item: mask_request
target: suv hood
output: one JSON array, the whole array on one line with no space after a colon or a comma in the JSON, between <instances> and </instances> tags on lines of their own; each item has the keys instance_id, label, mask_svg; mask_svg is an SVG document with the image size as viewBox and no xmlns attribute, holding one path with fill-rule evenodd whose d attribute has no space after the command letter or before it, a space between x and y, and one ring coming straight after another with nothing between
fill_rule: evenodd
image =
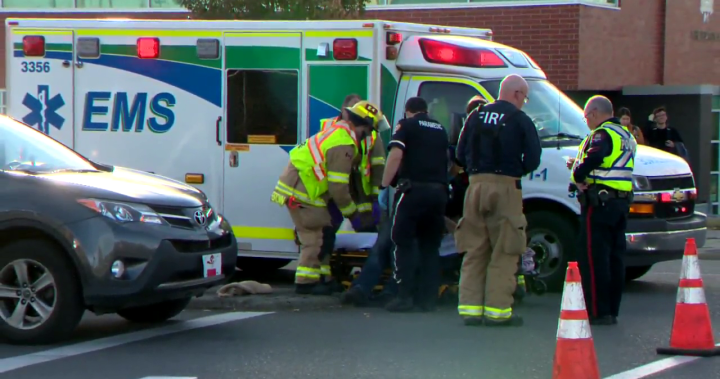
<instances>
[{"instance_id":1,"label":"suv hood","mask_svg":"<svg viewBox=\"0 0 720 379\"><path fill-rule=\"evenodd\" d=\"M82 196L93 197L110 200L179 207L201 207L207 202L206 196L199 190L191 186L175 180L146 172L115 166L113 172L65 172L36 175L40 177L51 180L60 185L75 185Z\"/></svg>"},{"instance_id":2,"label":"suv hood","mask_svg":"<svg viewBox=\"0 0 720 379\"><path fill-rule=\"evenodd\" d=\"M663 176L684 175L693 174L686 161L680 157L670 153L657 149L643 145L638 145L635 160L634 175L652 177ZM563 149L567 151L566 155L576 157L578 147L570 147Z\"/></svg>"}]
</instances>

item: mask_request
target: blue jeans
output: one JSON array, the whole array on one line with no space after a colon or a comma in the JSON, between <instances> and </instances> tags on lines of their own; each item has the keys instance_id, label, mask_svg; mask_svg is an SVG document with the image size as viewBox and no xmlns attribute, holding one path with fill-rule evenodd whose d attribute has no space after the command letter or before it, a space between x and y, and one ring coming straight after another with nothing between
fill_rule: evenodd
<instances>
[{"instance_id":1,"label":"blue jeans","mask_svg":"<svg viewBox=\"0 0 720 379\"><path fill-rule=\"evenodd\" d=\"M376 242L371 250L358 278L353 282L353 286L361 289L366 296L370 297L375 286L379 284L384 270L392 267L393 251L395 246L391 239L392 225L392 220L385 220L381 225ZM395 296L397 292L397 284L391 277L385 284L383 288L383 293Z\"/></svg>"}]
</instances>

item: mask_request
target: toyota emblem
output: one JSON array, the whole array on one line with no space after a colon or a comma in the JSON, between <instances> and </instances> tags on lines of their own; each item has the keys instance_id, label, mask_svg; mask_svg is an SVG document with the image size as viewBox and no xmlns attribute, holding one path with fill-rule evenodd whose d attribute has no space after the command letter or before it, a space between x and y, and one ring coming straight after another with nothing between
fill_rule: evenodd
<instances>
[{"instance_id":1,"label":"toyota emblem","mask_svg":"<svg viewBox=\"0 0 720 379\"><path fill-rule=\"evenodd\" d=\"M196 222L199 226L205 226L207 221L207 219L203 211L199 210L194 213L194 218Z\"/></svg>"}]
</instances>

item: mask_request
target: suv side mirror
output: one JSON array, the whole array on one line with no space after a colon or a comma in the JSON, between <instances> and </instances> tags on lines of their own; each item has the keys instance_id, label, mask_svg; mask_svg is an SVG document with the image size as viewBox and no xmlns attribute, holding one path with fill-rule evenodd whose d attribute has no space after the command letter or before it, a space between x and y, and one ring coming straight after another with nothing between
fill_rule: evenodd
<instances>
[{"instance_id":1,"label":"suv side mirror","mask_svg":"<svg viewBox=\"0 0 720 379\"><path fill-rule=\"evenodd\" d=\"M451 118L451 123L448 135L449 139L449 145L457 145L460 135L466 119L466 114L462 113L452 113Z\"/></svg>"}]
</instances>

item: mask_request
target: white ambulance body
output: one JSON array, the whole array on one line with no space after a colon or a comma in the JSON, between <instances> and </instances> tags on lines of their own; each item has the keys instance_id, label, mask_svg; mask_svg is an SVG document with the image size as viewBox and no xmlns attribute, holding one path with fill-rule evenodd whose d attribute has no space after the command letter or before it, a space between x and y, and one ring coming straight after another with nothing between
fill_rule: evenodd
<instances>
[{"instance_id":1,"label":"white ambulance body","mask_svg":"<svg viewBox=\"0 0 720 379\"><path fill-rule=\"evenodd\" d=\"M589 133L581 109L548 81L542 69L524 52L491 41L491 30L448 27L378 21L181 21L34 19L6 19L8 115L41 130L92 160L147 171L192 184L204 191L216 209L232 222L246 268L278 267L299 256L288 212L268 200L287 159L290 149L318 131L321 118L337 116L344 96L353 92L379 105L393 126L402 116L405 99L418 95L429 101L431 116L456 131L463 118L466 102L476 94L494 101L501 78L512 73L524 76L530 83L529 101L523 110L536 122L544 148L541 166L523 180L530 244L540 253L544 272L552 284L562 282L566 260L574 255L579 205L567 192L569 174L564 159L575 155L581 138ZM705 243L705 215L694 212L695 186L690 168L682 159L641 145L635 162L638 190L628 230L630 276L640 276L655 262L681 257L685 237L695 237L699 247Z\"/></svg>"}]
</instances>

